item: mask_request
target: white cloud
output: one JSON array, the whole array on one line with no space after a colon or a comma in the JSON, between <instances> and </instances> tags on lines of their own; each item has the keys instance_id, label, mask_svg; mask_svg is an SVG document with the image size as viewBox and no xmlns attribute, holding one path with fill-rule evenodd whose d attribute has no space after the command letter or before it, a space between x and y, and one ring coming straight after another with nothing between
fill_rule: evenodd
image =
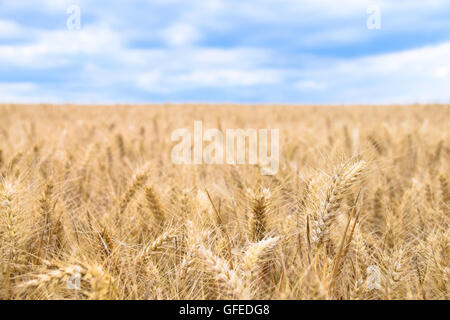
<instances>
[{"instance_id":1,"label":"white cloud","mask_svg":"<svg viewBox=\"0 0 450 320\"><path fill-rule=\"evenodd\" d=\"M282 74L277 70L255 69L246 70L238 69L206 69L193 71L187 70L181 71L177 73L169 72L156 71L140 74L136 79L137 86L144 90L149 92L168 93L184 90L204 88L245 87L259 85L276 84L282 82Z\"/></svg>"},{"instance_id":2,"label":"white cloud","mask_svg":"<svg viewBox=\"0 0 450 320\"><path fill-rule=\"evenodd\" d=\"M27 82L12 83L8 83L0 82L0 95L2 103L14 102L31 103L37 103L41 102L46 101L48 97L44 96L41 92L39 95L39 86L33 83Z\"/></svg>"},{"instance_id":3,"label":"white cloud","mask_svg":"<svg viewBox=\"0 0 450 320\"><path fill-rule=\"evenodd\" d=\"M167 81L161 71L153 71L151 72L145 72L140 74L136 76L135 81L136 86L141 89L147 92L160 93L164 94L169 93L173 91L173 87L169 87L167 84Z\"/></svg>"},{"instance_id":4,"label":"white cloud","mask_svg":"<svg viewBox=\"0 0 450 320\"><path fill-rule=\"evenodd\" d=\"M174 46L183 46L192 45L199 40L200 40L201 36L194 26L188 24L182 23L174 24L162 31L161 35L163 40L169 45Z\"/></svg>"},{"instance_id":5,"label":"white cloud","mask_svg":"<svg viewBox=\"0 0 450 320\"><path fill-rule=\"evenodd\" d=\"M4 20L0 19L0 39L11 39L23 36L25 32L24 28L12 21L8 20Z\"/></svg>"},{"instance_id":6,"label":"white cloud","mask_svg":"<svg viewBox=\"0 0 450 320\"><path fill-rule=\"evenodd\" d=\"M409 76L413 75L425 77L429 76L434 68L442 68L450 65L450 42L442 44L397 52L372 56L361 58L340 63L337 67L337 71L347 72L349 71L356 74L362 74L385 75L389 74L396 77L401 76Z\"/></svg>"},{"instance_id":7,"label":"white cloud","mask_svg":"<svg viewBox=\"0 0 450 320\"><path fill-rule=\"evenodd\" d=\"M448 78L449 74L449 67L443 66L438 66L440 67L436 67L433 71L432 69L432 75L437 78L444 79Z\"/></svg>"},{"instance_id":8,"label":"white cloud","mask_svg":"<svg viewBox=\"0 0 450 320\"><path fill-rule=\"evenodd\" d=\"M300 90L313 89L319 83L329 81L329 87L327 93L326 102L356 103L360 102L369 103L410 103L419 102L423 103L438 102L450 102L450 75L448 71L450 67L450 42L442 44L392 53L377 55L355 59L338 61L319 68L302 70L301 75L306 76L313 80L294 85Z\"/></svg>"},{"instance_id":9,"label":"white cloud","mask_svg":"<svg viewBox=\"0 0 450 320\"><path fill-rule=\"evenodd\" d=\"M120 37L105 26L87 26L78 31L70 31L66 29L46 31L38 31L34 29L28 29L27 32L32 32L36 34L36 38L32 43L18 44L0 45L0 65L5 64L31 68L40 68L55 67L59 65L66 65L73 62L71 56L77 54L83 54L90 55L110 52L121 49Z\"/></svg>"},{"instance_id":10,"label":"white cloud","mask_svg":"<svg viewBox=\"0 0 450 320\"><path fill-rule=\"evenodd\" d=\"M0 83L1 100L26 101L97 101L119 97L132 100L134 94L117 90L160 94L167 97L191 90L223 89L227 92L235 92L237 97L249 94L258 99L286 94L286 99L294 101L310 95L329 103L450 101L450 43L446 43L392 53L345 59L333 57L333 45L346 45L349 51L353 48L368 52L373 48L364 49L365 43L384 33L368 32L365 24L367 4L377 3L382 9L383 28L396 31L410 27L431 26L445 30L449 23L442 27L443 19L439 12L448 3L438 0L423 1L345 0L338 2L330 0L260 0L256 1L192 0L157 0L139 3L138 9L105 2L37 0L33 4L38 12L61 13L61 28L52 30L26 27L10 20L0 20L0 40L19 39L0 43L0 68L24 71L23 80L30 72L40 77L36 82ZM83 23L80 31L68 31L65 24L66 10L71 3L80 5ZM45 83L47 70L52 70L64 67L58 92L49 90L52 84ZM9 10L6 15L26 7L23 1L8 1L0 5L1 9ZM147 21L128 21L128 17L145 17L144 11L152 15ZM321 51L321 56L315 55L315 48L330 48L329 52ZM143 43L141 48L130 47L134 41ZM273 25L275 31L266 38L265 34ZM86 12L90 14L91 21L84 24ZM240 36L255 42L244 43ZM429 19L435 13L438 19ZM389 43L383 50L390 50ZM72 92L76 87L81 92Z\"/></svg>"},{"instance_id":11,"label":"white cloud","mask_svg":"<svg viewBox=\"0 0 450 320\"><path fill-rule=\"evenodd\" d=\"M85 6L89 4L89 0L46 0L24 0L20 1L2 1L1 6L6 9L15 11L25 9L31 9L35 12L43 11L55 13L61 12L61 14L65 14L67 8L71 5L76 4Z\"/></svg>"},{"instance_id":12,"label":"white cloud","mask_svg":"<svg viewBox=\"0 0 450 320\"><path fill-rule=\"evenodd\" d=\"M283 72L274 68L265 68L260 66L270 62L273 57L271 51L251 48L213 49L198 47L190 47L181 51L169 48L164 50L130 51L123 54L120 58L132 63L139 61L138 75L130 77L138 87L148 92L167 93L196 88L202 88L241 87L283 83ZM147 64L142 62L147 60Z\"/></svg>"},{"instance_id":13,"label":"white cloud","mask_svg":"<svg viewBox=\"0 0 450 320\"><path fill-rule=\"evenodd\" d=\"M324 31L316 32L312 32L305 35L299 36L299 42L308 47L329 47L333 45L339 44L339 45L365 41L369 40L365 28L353 28L345 27L334 30L334 29Z\"/></svg>"},{"instance_id":14,"label":"white cloud","mask_svg":"<svg viewBox=\"0 0 450 320\"><path fill-rule=\"evenodd\" d=\"M279 83L281 79L279 72L275 70L255 69L251 70L231 69L207 69L209 70L194 71L174 77L175 83L182 85L187 85L199 87L216 87L239 86L246 86L270 84Z\"/></svg>"},{"instance_id":15,"label":"white cloud","mask_svg":"<svg viewBox=\"0 0 450 320\"><path fill-rule=\"evenodd\" d=\"M302 91L322 91L327 88L327 84L322 82L319 82L311 80L303 80L305 81L300 81L294 84L294 88L295 87Z\"/></svg>"}]
</instances>

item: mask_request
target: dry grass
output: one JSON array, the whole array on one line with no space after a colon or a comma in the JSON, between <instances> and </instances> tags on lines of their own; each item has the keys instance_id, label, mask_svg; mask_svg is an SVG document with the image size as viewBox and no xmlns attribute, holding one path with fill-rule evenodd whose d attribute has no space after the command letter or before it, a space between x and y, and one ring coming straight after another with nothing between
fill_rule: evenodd
<instances>
[{"instance_id":1,"label":"dry grass","mask_svg":"<svg viewBox=\"0 0 450 320\"><path fill-rule=\"evenodd\" d=\"M26 106L2 105L0 109L0 299L400 299L449 299L450 255L449 235L450 201L449 181L450 171L450 108L445 106L337 107L233 106L118 106L114 107ZM172 130L184 127L193 130L193 120L203 120L203 128L280 128L280 168L276 176L261 176L258 167L247 165L173 165L170 158ZM70 287L77 277L81 280L79 289Z\"/></svg>"}]
</instances>

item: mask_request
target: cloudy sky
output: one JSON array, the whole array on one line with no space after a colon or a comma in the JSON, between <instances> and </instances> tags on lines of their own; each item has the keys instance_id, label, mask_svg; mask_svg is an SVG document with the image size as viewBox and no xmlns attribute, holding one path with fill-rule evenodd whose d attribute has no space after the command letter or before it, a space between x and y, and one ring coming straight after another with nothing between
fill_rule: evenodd
<instances>
[{"instance_id":1,"label":"cloudy sky","mask_svg":"<svg viewBox=\"0 0 450 320\"><path fill-rule=\"evenodd\" d=\"M320 104L373 103L415 103L450 102L450 1L438 0L372 0L139 0L115 1L91 0L0 0L0 102L105 103L179 102L314 103ZM67 11L72 4L80 7L81 25L79 30L70 30L66 25L76 26ZM368 29L366 20L375 21L374 8L380 9L381 29Z\"/></svg>"}]
</instances>

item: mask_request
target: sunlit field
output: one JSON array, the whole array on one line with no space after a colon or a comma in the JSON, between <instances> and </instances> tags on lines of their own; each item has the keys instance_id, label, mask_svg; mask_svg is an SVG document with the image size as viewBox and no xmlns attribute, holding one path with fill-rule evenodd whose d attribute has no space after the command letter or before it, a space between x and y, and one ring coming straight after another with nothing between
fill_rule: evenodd
<instances>
[{"instance_id":1,"label":"sunlit field","mask_svg":"<svg viewBox=\"0 0 450 320\"><path fill-rule=\"evenodd\" d=\"M220 105L96 106L39 106L1 105L0 110L0 299L449 299L450 257L449 231L450 207L450 107L441 105L417 106L368 106L348 107ZM182 127L192 131L195 120L202 120L204 129L279 129L279 169L275 175L262 175L259 165L174 164L171 157L173 131Z\"/></svg>"}]
</instances>

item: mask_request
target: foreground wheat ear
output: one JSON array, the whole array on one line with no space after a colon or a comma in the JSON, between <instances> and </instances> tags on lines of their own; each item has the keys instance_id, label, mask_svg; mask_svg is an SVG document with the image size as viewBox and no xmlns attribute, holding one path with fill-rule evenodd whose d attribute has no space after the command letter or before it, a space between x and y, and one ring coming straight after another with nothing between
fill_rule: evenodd
<instances>
[{"instance_id":1,"label":"foreground wheat ear","mask_svg":"<svg viewBox=\"0 0 450 320\"><path fill-rule=\"evenodd\" d=\"M321 244L330 240L329 235L331 226L336 218L343 199L347 196L353 186L361 177L366 166L366 162L362 160L358 161L349 161L346 163L337 166L325 194L325 198L321 204L320 212L317 216L317 220L315 224L315 234L314 241L317 246L320 246Z\"/></svg>"},{"instance_id":2,"label":"foreground wheat ear","mask_svg":"<svg viewBox=\"0 0 450 320\"><path fill-rule=\"evenodd\" d=\"M442 105L365 107L212 106L190 105L90 107L63 106L0 106L0 299L449 299L450 141L448 123L450 108ZM262 176L258 167L250 165L176 165L171 162L171 133L180 128L190 128L196 120L202 120L205 128L278 128L280 132L279 170L275 176Z\"/></svg>"}]
</instances>

